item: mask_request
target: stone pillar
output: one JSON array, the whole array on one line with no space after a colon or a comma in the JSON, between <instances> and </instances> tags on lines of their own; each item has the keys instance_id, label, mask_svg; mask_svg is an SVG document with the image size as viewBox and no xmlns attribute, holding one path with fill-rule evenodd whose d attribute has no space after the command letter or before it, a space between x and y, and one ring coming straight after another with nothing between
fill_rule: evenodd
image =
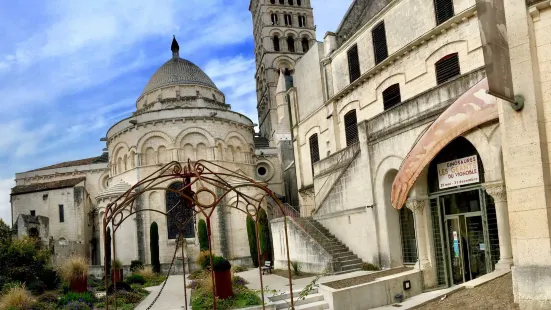
<instances>
[{"instance_id":1,"label":"stone pillar","mask_svg":"<svg viewBox=\"0 0 551 310\"><path fill-rule=\"evenodd\" d=\"M406 202L406 207L412 211L414 215L415 228L416 236L418 257L418 261L415 267L420 270L424 270L430 267L430 263L428 258L427 247L427 242L425 237L426 233L425 234L426 226L424 212L427 201L425 200L410 200Z\"/></svg>"},{"instance_id":2,"label":"stone pillar","mask_svg":"<svg viewBox=\"0 0 551 310\"><path fill-rule=\"evenodd\" d=\"M494 199L498 229L500 254L500 258L495 267L496 270L510 270L513 263L513 259L511 243L509 219L506 190L504 184L500 182L496 183L488 183L484 185L486 192Z\"/></svg>"}]
</instances>

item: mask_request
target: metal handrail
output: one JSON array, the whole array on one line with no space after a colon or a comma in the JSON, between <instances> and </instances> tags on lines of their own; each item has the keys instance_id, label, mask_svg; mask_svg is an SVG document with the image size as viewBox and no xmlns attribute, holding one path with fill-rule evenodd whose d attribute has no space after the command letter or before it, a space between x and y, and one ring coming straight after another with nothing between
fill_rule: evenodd
<instances>
[{"instance_id":1,"label":"metal handrail","mask_svg":"<svg viewBox=\"0 0 551 310\"><path fill-rule=\"evenodd\" d=\"M280 218L286 216L290 217L295 219L300 217L300 211L299 211L291 205L287 203L282 204L283 209L282 207L283 211L278 208L274 208L274 211L273 218Z\"/></svg>"}]
</instances>

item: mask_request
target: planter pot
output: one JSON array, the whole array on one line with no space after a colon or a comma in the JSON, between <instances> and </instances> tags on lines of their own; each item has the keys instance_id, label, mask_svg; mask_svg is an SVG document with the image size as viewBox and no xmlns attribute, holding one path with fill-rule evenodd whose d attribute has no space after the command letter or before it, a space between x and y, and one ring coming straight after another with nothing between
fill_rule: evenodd
<instances>
[{"instance_id":1,"label":"planter pot","mask_svg":"<svg viewBox=\"0 0 551 310\"><path fill-rule=\"evenodd\" d=\"M70 290L74 292L80 293L88 291L87 290L87 286L88 282L87 277L83 277L85 278L72 279L70 282Z\"/></svg>"},{"instance_id":2,"label":"planter pot","mask_svg":"<svg viewBox=\"0 0 551 310\"><path fill-rule=\"evenodd\" d=\"M123 270L122 268L120 269L114 269L111 271L111 275L114 282L124 281L123 280Z\"/></svg>"},{"instance_id":3,"label":"planter pot","mask_svg":"<svg viewBox=\"0 0 551 310\"><path fill-rule=\"evenodd\" d=\"M220 298L221 299L225 299L233 296L232 283L231 276L231 272L232 271L228 270L227 271L219 272L214 272L215 282L215 289L216 297Z\"/></svg>"}]
</instances>

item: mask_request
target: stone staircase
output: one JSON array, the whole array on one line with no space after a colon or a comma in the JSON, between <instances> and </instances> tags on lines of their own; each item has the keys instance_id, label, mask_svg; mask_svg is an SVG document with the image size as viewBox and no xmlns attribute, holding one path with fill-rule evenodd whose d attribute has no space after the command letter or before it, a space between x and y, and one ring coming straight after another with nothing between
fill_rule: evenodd
<instances>
[{"instance_id":1,"label":"stone staircase","mask_svg":"<svg viewBox=\"0 0 551 310\"><path fill-rule=\"evenodd\" d=\"M333 262L333 274L340 274L361 270L362 265L363 263L361 259L351 251L326 228L311 217L301 217L294 220L317 242L332 256Z\"/></svg>"},{"instance_id":2,"label":"stone staircase","mask_svg":"<svg viewBox=\"0 0 551 310\"><path fill-rule=\"evenodd\" d=\"M294 310L318 310L329 309L330 307L328 302L324 300L323 294L319 293L317 288L314 288L304 299L298 300L300 292L299 290L293 291L293 295L295 302ZM291 309L291 304L290 293L285 294L279 295L267 298L271 301L271 305L275 305L276 309Z\"/></svg>"}]
</instances>

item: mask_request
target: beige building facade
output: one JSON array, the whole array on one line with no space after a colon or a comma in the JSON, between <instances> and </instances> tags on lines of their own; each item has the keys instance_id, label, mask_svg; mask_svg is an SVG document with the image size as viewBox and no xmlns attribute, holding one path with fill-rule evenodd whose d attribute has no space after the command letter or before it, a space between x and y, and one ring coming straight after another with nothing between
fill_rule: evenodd
<instances>
[{"instance_id":1,"label":"beige building facade","mask_svg":"<svg viewBox=\"0 0 551 310\"><path fill-rule=\"evenodd\" d=\"M505 7L515 93L526 97L525 108L519 112L513 110L508 103L487 94L486 70L475 0L424 1L353 1L337 30L326 34L323 42L316 43L296 63L292 85L284 90L291 108L291 121L301 216L311 218L321 235L327 229L326 239L335 237L363 261L387 268L410 264L423 271L424 289L460 284L497 270L513 270L515 300L524 308L546 308L549 304L549 230L547 211L547 185L548 167L546 107L547 49L551 42L545 29L549 5L548 1L505 1ZM320 263L310 269L321 271L330 260L335 267L347 263L329 251L297 246L296 258ZM408 182L405 202L393 208L393 203ZM308 226L296 220L296 226L308 231ZM298 236L294 242L298 245L303 243ZM323 246L323 236L318 243Z\"/></svg>"}]
</instances>

